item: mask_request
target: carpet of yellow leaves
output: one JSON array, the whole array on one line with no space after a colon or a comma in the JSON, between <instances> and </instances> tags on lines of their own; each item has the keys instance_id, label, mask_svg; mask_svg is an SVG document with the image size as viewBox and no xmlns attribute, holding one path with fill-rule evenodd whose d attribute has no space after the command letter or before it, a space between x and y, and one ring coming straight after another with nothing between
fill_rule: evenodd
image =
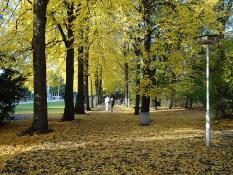
<instances>
[{"instance_id":1,"label":"carpet of yellow leaves","mask_svg":"<svg viewBox=\"0 0 233 175\"><path fill-rule=\"evenodd\" d=\"M206 149L204 139L204 129L205 123L203 111L173 110L175 111L164 111L154 112L151 114L152 122L151 126L139 126L138 121L138 117L126 112L117 111L112 113L96 112L92 112L88 115L77 116L75 121L69 122L58 122L61 116L57 115L52 117L49 122L50 126L54 131L50 134L17 137L16 133L25 129L29 126L31 121L19 121L8 124L0 128L0 174L49 174L53 175L74 174L147 174L198 174L202 175L211 174L233 174L233 120L223 120L218 123L213 123L212 142L212 146L210 150Z\"/></svg>"}]
</instances>

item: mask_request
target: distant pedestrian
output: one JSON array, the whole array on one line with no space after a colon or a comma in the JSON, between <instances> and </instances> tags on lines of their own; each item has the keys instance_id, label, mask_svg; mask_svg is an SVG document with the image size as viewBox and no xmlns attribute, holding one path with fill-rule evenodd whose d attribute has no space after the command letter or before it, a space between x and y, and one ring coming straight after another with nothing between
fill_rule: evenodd
<instances>
[{"instance_id":1,"label":"distant pedestrian","mask_svg":"<svg viewBox=\"0 0 233 175\"><path fill-rule=\"evenodd\" d=\"M112 96L110 100L111 104L111 112L113 112L113 109L115 102L114 96L113 98Z\"/></svg>"},{"instance_id":2,"label":"distant pedestrian","mask_svg":"<svg viewBox=\"0 0 233 175\"><path fill-rule=\"evenodd\" d=\"M109 106L110 100L108 96L105 98L105 111L109 111Z\"/></svg>"}]
</instances>

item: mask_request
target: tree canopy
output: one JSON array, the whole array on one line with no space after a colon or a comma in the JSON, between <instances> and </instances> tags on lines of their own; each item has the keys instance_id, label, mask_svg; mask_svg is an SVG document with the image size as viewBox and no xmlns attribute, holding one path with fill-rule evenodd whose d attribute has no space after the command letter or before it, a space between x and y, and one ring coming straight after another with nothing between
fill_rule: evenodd
<instances>
[{"instance_id":1,"label":"tree canopy","mask_svg":"<svg viewBox=\"0 0 233 175\"><path fill-rule=\"evenodd\" d=\"M66 0L62 1L50 0L46 12L47 19L46 32L46 64L47 86L55 86L57 78L64 80L66 83L73 79L69 86L70 92L79 91L80 87L85 87L85 82L89 81L87 91L93 95L104 94L112 94L116 92L127 93L130 100L134 99L135 92L143 97L157 97L161 99L171 100L171 107L176 99L182 104L188 101L198 101L204 103L205 74L204 53L204 47L197 44L195 40L197 36L210 33L225 36L219 44L211 46L211 78L212 84L211 88L214 102L218 93L217 82L221 80L225 95L223 101L227 101L226 106L230 104L233 86L232 81L232 57L233 53L232 40L232 0L214 0L173 0L169 1L127 0L120 0L116 1L110 0ZM0 46L1 65L7 65L21 71L28 76L26 86L33 91L32 76L33 70L32 66L33 6L34 1L26 0L2 0L0 4ZM67 81L67 70L72 69L68 65L66 53L71 47L74 51L73 55L74 63L74 75L70 75ZM136 86L135 73L137 64L141 65L140 82ZM81 68L83 69L83 76L89 78L80 80L77 75ZM84 84L78 88L78 80L84 82ZM221 69L214 68L221 63ZM75 68L83 62L83 67Z\"/></svg>"}]
</instances>

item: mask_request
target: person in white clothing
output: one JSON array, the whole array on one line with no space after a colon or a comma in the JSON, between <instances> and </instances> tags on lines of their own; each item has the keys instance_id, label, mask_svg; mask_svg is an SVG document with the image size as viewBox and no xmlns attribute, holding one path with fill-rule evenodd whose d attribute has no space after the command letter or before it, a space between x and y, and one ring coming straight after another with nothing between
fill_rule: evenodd
<instances>
[{"instance_id":1,"label":"person in white clothing","mask_svg":"<svg viewBox=\"0 0 233 175\"><path fill-rule=\"evenodd\" d=\"M110 98L107 96L105 99L105 111L109 111L109 106Z\"/></svg>"}]
</instances>

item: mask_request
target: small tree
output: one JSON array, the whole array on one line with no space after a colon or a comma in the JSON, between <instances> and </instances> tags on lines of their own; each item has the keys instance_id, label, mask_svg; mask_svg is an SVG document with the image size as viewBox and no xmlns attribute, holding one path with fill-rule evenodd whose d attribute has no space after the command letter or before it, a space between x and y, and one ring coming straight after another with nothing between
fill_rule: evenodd
<instances>
[{"instance_id":1,"label":"small tree","mask_svg":"<svg viewBox=\"0 0 233 175\"><path fill-rule=\"evenodd\" d=\"M0 68L3 72L0 75L0 123L9 119L10 115L12 115L14 112L16 104L19 102L20 98L22 98L24 95L23 87L22 86L25 80L25 77L19 72L15 70L8 68Z\"/></svg>"}]
</instances>

